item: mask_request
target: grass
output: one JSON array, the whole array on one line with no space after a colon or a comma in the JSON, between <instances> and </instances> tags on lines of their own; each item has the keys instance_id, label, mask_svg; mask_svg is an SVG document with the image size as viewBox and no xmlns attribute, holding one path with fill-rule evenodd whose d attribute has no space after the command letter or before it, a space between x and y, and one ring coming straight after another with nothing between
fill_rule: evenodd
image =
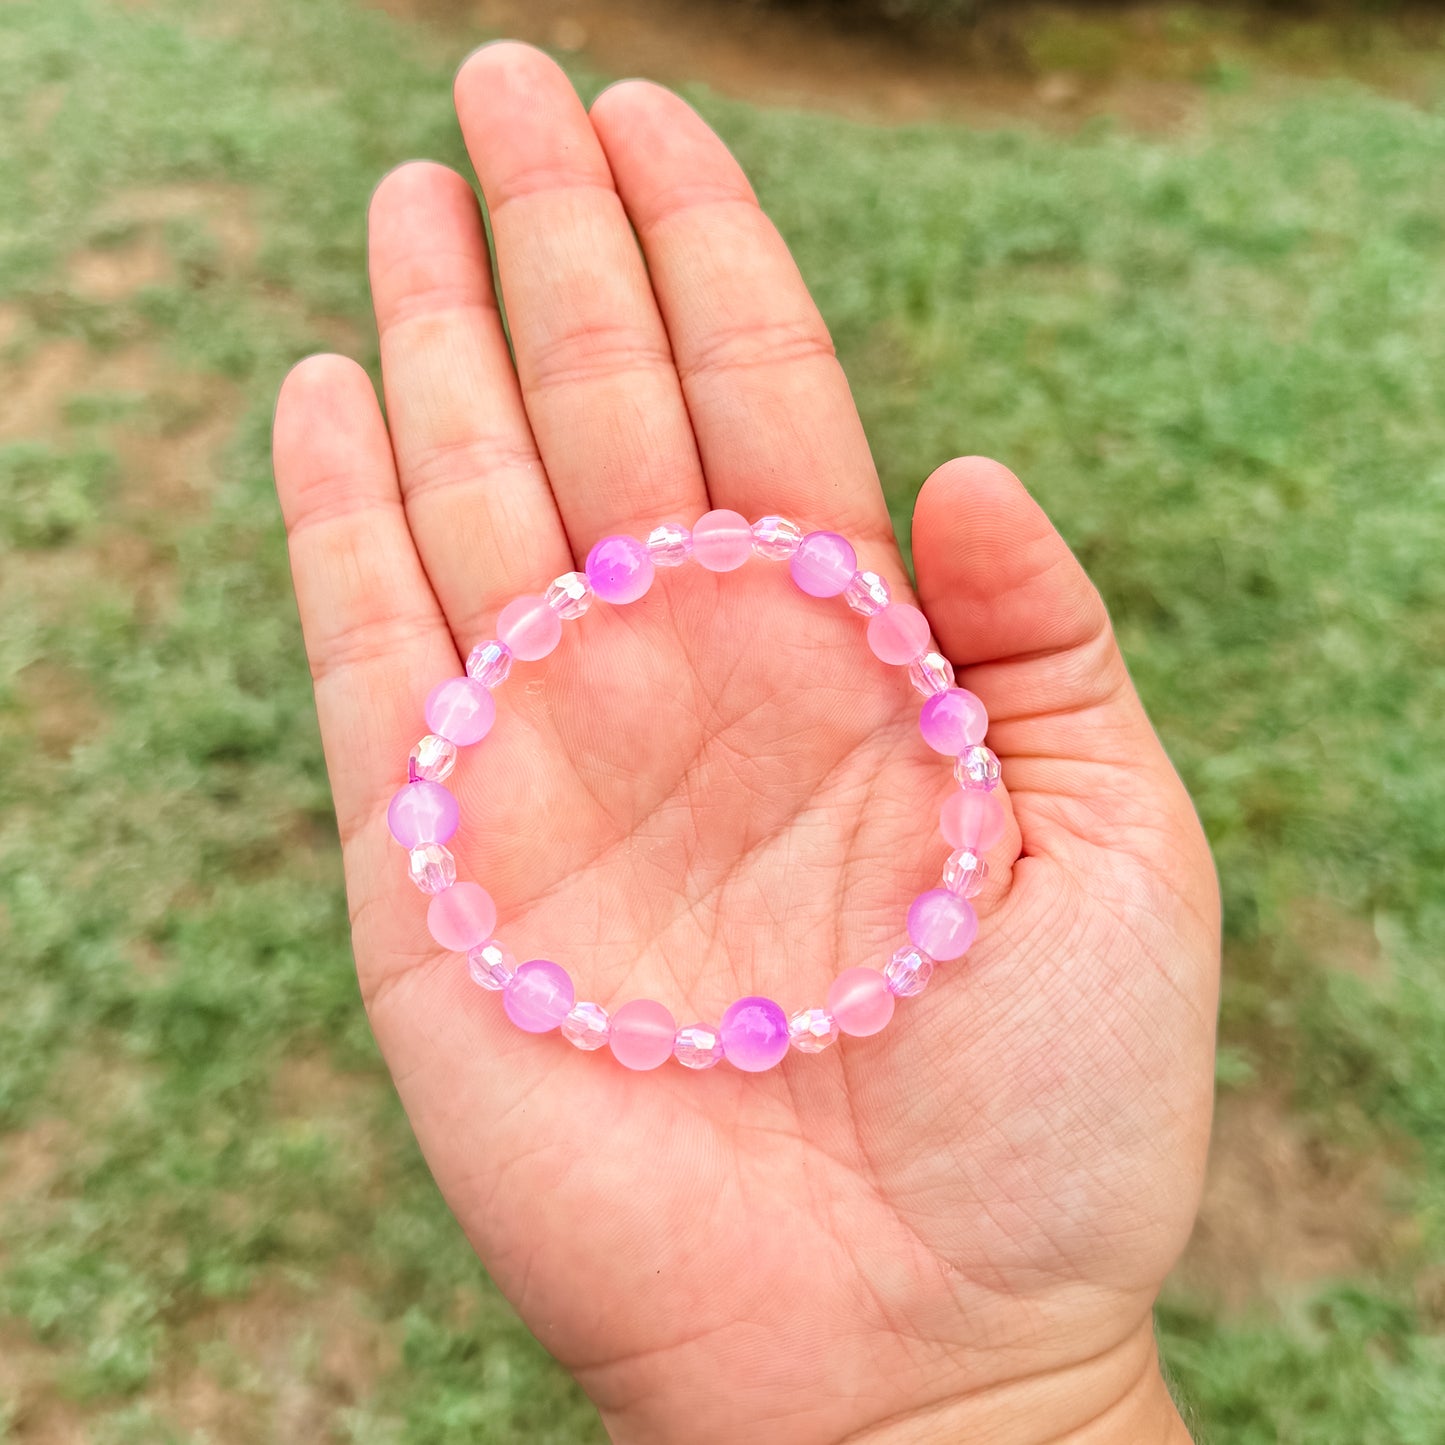
<instances>
[{"instance_id":1,"label":"grass","mask_svg":"<svg viewBox=\"0 0 1445 1445\"><path fill-rule=\"evenodd\" d=\"M17 411L0 419L0 1176L0 1355L0 1440L68 1419L96 1440L579 1441L601 1438L588 1407L495 1296L433 1191L378 1064L355 996L330 806L269 478L268 429L274 386L295 356L340 342L376 364L366 322L362 214L375 177L410 154L464 163L447 97L453 45L340 3L251 0L220 17L168 0L138 9L76 0L15 0L1 9L0 178L0 380ZM1221 1088L1283 1097L1300 1126L1344 1149L1398 1160L1390 1201L1407 1241L1366 1268L1222 1311L1200 1290L1174 1290L1159 1321L1169 1366L1204 1438L1248 1445L1428 1445L1445 1412L1445 755L1445 572L1445 116L1340 83L1265 105L1221 94L1198 134L1146 140L1097 123L1070 140L1023 131L887 130L703 99L787 234L835 332L900 520L925 472L959 450L999 454L1025 476L1089 566L1113 609L1136 680L1205 817L1228 899ZM116 295L78 281L74 257L122 258L157 246L165 266ZM178 457L197 474L161 484Z\"/></svg>"}]
</instances>

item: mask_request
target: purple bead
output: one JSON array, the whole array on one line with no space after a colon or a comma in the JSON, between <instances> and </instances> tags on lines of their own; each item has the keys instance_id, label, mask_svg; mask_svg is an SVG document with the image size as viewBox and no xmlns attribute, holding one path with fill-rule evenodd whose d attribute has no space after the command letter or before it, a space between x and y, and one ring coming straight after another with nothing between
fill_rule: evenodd
<instances>
[{"instance_id":1,"label":"purple bead","mask_svg":"<svg viewBox=\"0 0 1445 1445\"><path fill-rule=\"evenodd\" d=\"M870 617L867 627L868 646L882 662L897 665L909 665L928 652L931 630L927 617L917 608L907 603L893 603Z\"/></svg>"},{"instance_id":2,"label":"purple bead","mask_svg":"<svg viewBox=\"0 0 1445 1445\"><path fill-rule=\"evenodd\" d=\"M975 790L953 792L940 810L940 831L952 848L985 852L1002 839L1006 824L1006 815L996 794Z\"/></svg>"},{"instance_id":3,"label":"purple bead","mask_svg":"<svg viewBox=\"0 0 1445 1445\"><path fill-rule=\"evenodd\" d=\"M841 535L830 532L813 532L804 537L789 562L790 575L801 591L814 597L830 597L840 595L847 589L857 570L856 554L850 543Z\"/></svg>"},{"instance_id":4,"label":"purple bead","mask_svg":"<svg viewBox=\"0 0 1445 1445\"><path fill-rule=\"evenodd\" d=\"M516 658L526 661L539 660L552 652L561 640L562 620L541 595L525 595L514 599L503 608L497 619L497 631L500 640Z\"/></svg>"},{"instance_id":5,"label":"purple bead","mask_svg":"<svg viewBox=\"0 0 1445 1445\"><path fill-rule=\"evenodd\" d=\"M972 943L977 931L977 915L968 901L945 889L934 889L919 895L909 907L907 922L909 938L918 948L935 960L950 961L961 957Z\"/></svg>"},{"instance_id":6,"label":"purple bead","mask_svg":"<svg viewBox=\"0 0 1445 1445\"><path fill-rule=\"evenodd\" d=\"M481 682L469 675L444 679L433 688L426 701L425 712L428 727L432 733L459 746L468 746L480 741L490 730L496 717L496 703L489 689Z\"/></svg>"},{"instance_id":7,"label":"purple bead","mask_svg":"<svg viewBox=\"0 0 1445 1445\"><path fill-rule=\"evenodd\" d=\"M431 935L440 946L452 952L467 953L490 940L497 921L496 907L490 895L478 883L467 881L458 883L435 895L428 906L427 923Z\"/></svg>"},{"instance_id":8,"label":"purple bead","mask_svg":"<svg viewBox=\"0 0 1445 1445\"><path fill-rule=\"evenodd\" d=\"M722 1016L719 1034L726 1059L739 1069L750 1072L760 1072L775 1066L787 1053L790 1041L788 1020L781 1007L770 999L759 997L747 997L734 1002Z\"/></svg>"},{"instance_id":9,"label":"purple bead","mask_svg":"<svg viewBox=\"0 0 1445 1445\"><path fill-rule=\"evenodd\" d=\"M503 990L503 1007L508 1016L517 1027L529 1033L544 1033L558 1027L571 1011L575 1001L574 985L566 971L555 962L539 959L521 963Z\"/></svg>"},{"instance_id":10,"label":"purple bead","mask_svg":"<svg viewBox=\"0 0 1445 1445\"><path fill-rule=\"evenodd\" d=\"M924 739L936 752L955 757L983 739L988 727L987 713L981 701L969 691L954 687L934 695L926 700L920 712L919 726Z\"/></svg>"},{"instance_id":11,"label":"purple bead","mask_svg":"<svg viewBox=\"0 0 1445 1445\"><path fill-rule=\"evenodd\" d=\"M395 793L388 809L388 827L395 840L409 850L428 843L446 843L456 831L459 824L459 806L453 794L440 783L424 780L417 780L406 784Z\"/></svg>"},{"instance_id":12,"label":"purple bead","mask_svg":"<svg viewBox=\"0 0 1445 1445\"><path fill-rule=\"evenodd\" d=\"M645 545L631 536L613 535L600 539L589 552L586 563L586 573L596 597L611 603L624 604L638 600L650 589L655 576L654 564Z\"/></svg>"},{"instance_id":13,"label":"purple bead","mask_svg":"<svg viewBox=\"0 0 1445 1445\"><path fill-rule=\"evenodd\" d=\"M715 509L703 515L692 527L693 559L705 569L714 572L727 572L741 567L752 554L752 530L749 523L740 513L727 509Z\"/></svg>"}]
</instances>

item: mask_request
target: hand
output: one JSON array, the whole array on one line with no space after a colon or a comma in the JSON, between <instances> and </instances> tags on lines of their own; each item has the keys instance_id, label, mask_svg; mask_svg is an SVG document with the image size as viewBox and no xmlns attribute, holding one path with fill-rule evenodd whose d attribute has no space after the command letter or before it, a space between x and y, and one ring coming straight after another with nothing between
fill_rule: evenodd
<instances>
[{"instance_id":1,"label":"hand","mask_svg":"<svg viewBox=\"0 0 1445 1445\"><path fill-rule=\"evenodd\" d=\"M337 356L310 357L288 376L277 407L274 462L344 850L356 958L369 1018L437 1182L491 1275L546 1346L580 1380L618 1441L1157 1440L1185 1437L1156 1369L1150 1308L1196 1213L1209 1124L1219 939L1216 877L1196 816L1133 691L1099 596L1037 506L1003 467L976 458L946 463L923 486L912 527L920 601L963 682L986 702L1004 772L1010 832L991 853L978 942L882 1033L758 1075L667 1067L646 1075L517 1030L425 932L425 907L383 822L431 687L489 635L500 605L574 567L599 536L726 507L843 531L900 597L909 589L865 437L825 329L787 252L725 148L677 97L646 83L618 85L586 112L560 70L535 50L504 43L473 54L456 80L460 120L490 211L515 369L492 290L484 232L470 186L446 168L414 162L385 177L370 207L370 259L390 432L362 368ZM545 664L520 664L500 692L496 729L458 765L459 866L498 900L501 938L521 957L554 957L601 1004L652 996L688 1022L759 991L793 1009L822 1001L832 976L898 945L909 900L936 882L946 851L935 822L947 769L918 739L916 694L868 652L855 616L795 592L783 566L755 561L731 576L669 571L638 605L595 608Z\"/></svg>"}]
</instances>

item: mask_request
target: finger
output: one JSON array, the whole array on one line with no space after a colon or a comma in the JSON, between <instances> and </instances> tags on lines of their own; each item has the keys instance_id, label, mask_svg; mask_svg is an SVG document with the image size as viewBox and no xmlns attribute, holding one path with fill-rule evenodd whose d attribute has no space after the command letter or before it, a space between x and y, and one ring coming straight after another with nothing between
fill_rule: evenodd
<instances>
[{"instance_id":1,"label":"finger","mask_svg":"<svg viewBox=\"0 0 1445 1445\"><path fill-rule=\"evenodd\" d=\"M592 106L592 119L625 206L641 242L682 382L713 504L754 517L776 509L808 525L833 527L854 537L895 548L892 526L862 426L827 329L782 238L760 208L741 169L721 141L682 100L658 86L634 80L610 87Z\"/></svg>"},{"instance_id":2,"label":"finger","mask_svg":"<svg viewBox=\"0 0 1445 1445\"><path fill-rule=\"evenodd\" d=\"M566 539L529 426L492 288L484 229L475 195L463 177L440 165L411 162L386 176L372 197L369 218L369 265L392 440L409 525L428 578L464 656L502 605L517 592L534 591L571 565Z\"/></svg>"},{"instance_id":3,"label":"finger","mask_svg":"<svg viewBox=\"0 0 1445 1445\"><path fill-rule=\"evenodd\" d=\"M575 555L583 555L597 536L609 530L637 528L669 516L690 520L708 507L702 472L666 335L638 249L587 115L564 73L540 51L506 42L485 47L468 59L456 78L456 103L463 131L489 209L503 294L525 405Z\"/></svg>"}]
</instances>

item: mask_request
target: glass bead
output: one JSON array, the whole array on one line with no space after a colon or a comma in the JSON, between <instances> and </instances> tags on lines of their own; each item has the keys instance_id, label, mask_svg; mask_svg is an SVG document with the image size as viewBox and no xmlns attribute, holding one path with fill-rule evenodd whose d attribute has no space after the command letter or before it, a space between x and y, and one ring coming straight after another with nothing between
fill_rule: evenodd
<instances>
[{"instance_id":1,"label":"glass bead","mask_svg":"<svg viewBox=\"0 0 1445 1445\"><path fill-rule=\"evenodd\" d=\"M905 945L895 951L883 970L884 979L891 993L896 997L915 997L923 992L931 978L934 970L934 961L915 947Z\"/></svg>"},{"instance_id":2,"label":"glass bead","mask_svg":"<svg viewBox=\"0 0 1445 1445\"><path fill-rule=\"evenodd\" d=\"M562 620L575 620L585 615L592 605L594 594L590 581L584 573L573 571L558 577L549 586L543 596L547 603Z\"/></svg>"},{"instance_id":3,"label":"glass bead","mask_svg":"<svg viewBox=\"0 0 1445 1445\"><path fill-rule=\"evenodd\" d=\"M858 571L851 579L843 594L849 607L862 616L871 617L888 607L891 600L890 590L885 580L873 571Z\"/></svg>"},{"instance_id":4,"label":"glass bead","mask_svg":"<svg viewBox=\"0 0 1445 1445\"><path fill-rule=\"evenodd\" d=\"M425 703L426 722L431 732L461 747L473 745L486 736L495 721L496 703L489 689L471 675L443 679L432 689Z\"/></svg>"},{"instance_id":5,"label":"glass bead","mask_svg":"<svg viewBox=\"0 0 1445 1445\"><path fill-rule=\"evenodd\" d=\"M446 843L456 831L460 820L459 806L453 794L440 783L419 779L407 783L394 794L388 809L388 827L397 842L409 850L428 843Z\"/></svg>"},{"instance_id":6,"label":"glass bead","mask_svg":"<svg viewBox=\"0 0 1445 1445\"><path fill-rule=\"evenodd\" d=\"M857 569L856 554L851 544L839 534L821 531L807 534L802 540L790 560L790 576L802 592L813 597L833 597L845 592Z\"/></svg>"},{"instance_id":7,"label":"glass bead","mask_svg":"<svg viewBox=\"0 0 1445 1445\"><path fill-rule=\"evenodd\" d=\"M593 1002L577 1002L560 1024L561 1034L577 1048L584 1051L593 1051L607 1044L610 1030L610 1016L603 1007Z\"/></svg>"},{"instance_id":8,"label":"glass bead","mask_svg":"<svg viewBox=\"0 0 1445 1445\"><path fill-rule=\"evenodd\" d=\"M955 778L961 787L967 790L993 791L1001 779L1001 767L999 759L990 748L982 744L975 744L967 749L956 758L953 770Z\"/></svg>"},{"instance_id":9,"label":"glass bead","mask_svg":"<svg viewBox=\"0 0 1445 1445\"><path fill-rule=\"evenodd\" d=\"M511 650L503 643L497 640L490 640L474 647L467 660L467 673L490 689L494 689L506 680L511 670L513 659Z\"/></svg>"},{"instance_id":10,"label":"glass bead","mask_svg":"<svg viewBox=\"0 0 1445 1445\"><path fill-rule=\"evenodd\" d=\"M981 701L973 694L965 689L954 687L927 698L920 712L919 727L926 743L938 753L955 757L983 739L988 725L987 713Z\"/></svg>"},{"instance_id":11,"label":"glass bead","mask_svg":"<svg viewBox=\"0 0 1445 1445\"><path fill-rule=\"evenodd\" d=\"M437 894L452 886L456 880L457 871L455 859L449 850L441 844L430 843L419 846L409 851L408 867L411 879L421 891L427 894Z\"/></svg>"},{"instance_id":12,"label":"glass bead","mask_svg":"<svg viewBox=\"0 0 1445 1445\"><path fill-rule=\"evenodd\" d=\"M944 866L942 878L946 888L961 897L971 899L982 891L988 875L987 863L979 853L970 848L960 848L951 853Z\"/></svg>"},{"instance_id":13,"label":"glass bead","mask_svg":"<svg viewBox=\"0 0 1445 1445\"><path fill-rule=\"evenodd\" d=\"M602 538L590 550L586 564L587 579L598 597L607 602L620 605L639 600L652 586L655 576L654 564L647 547L634 537L619 534Z\"/></svg>"},{"instance_id":14,"label":"glass bead","mask_svg":"<svg viewBox=\"0 0 1445 1445\"><path fill-rule=\"evenodd\" d=\"M1002 805L995 795L980 790L954 791L945 801L940 812L940 830L948 843L955 849L967 848L982 852L992 847L1002 838L1007 823Z\"/></svg>"},{"instance_id":15,"label":"glass bead","mask_svg":"<svg viewBox=\"0 0 1445 1445\"><path fill-rule=\"evenodd\" d=\"M458 883L435 895L428 908L427 917L428 928L435 941L443 948L453 952L466 953L490 939L497 920L496 907L489 894L478 884L469 881Z\"/></svg>"},{"instance_id":16,"label":"glass bead","mask_svg":"<svg viewBox=\"0 0 1445 1445\"><path fill-rule=\"evenodd\" d=\"M674 523L666 523L653 528L646 541L647 550L655 566L666 567L677 567L685 564L691 557L693 548L691 532L688 528Z\"/></svg>"},{"instance_id":17,"label":"glass bead","mask_svg":"<svg viewBox=\"0 0 1445 1445\"><path fill-rule=\"evenodd\" d=\"M908 673L909 679L915 690L926 697L948 690L955 685L955 673L952 665L946 657L935 651L929 651L909 665Z\"/></svg>"},{"instance_id":18,"label":"glass bead","mask_svg":"<svg viewBox=\"0 0 1445 1445\"><path fill-rule=\"evenodd\" d=\"M855 967L843 971L833 982L827 996L827 1007L842 1032L855 1037L871 1036L882 1030L890 1020L894 1012L895 1000L881 971L865 967Z\"/></svg>"},{"instance_id":19,"label":"glass bead","mask_svg":"<svg viewBox=\"0 0 1445 1445\"><path fill-rule=\"evenodd\" d=\"M562 621L541 595L525 595L514 599L503 608L497 619L497 630L501 640L516 658L526 661L539 660L552 652L561 640Z\"/></svg>"},{"instance_id":20,"label":"glass bead","mask_svg":"<svg viewBox=\"0 0 1445 1445\"><path fill-rule=\"evenodd\" d=\"M768 515L755 522L751 529L753 553L765 560L786 561L794 554L803 537L802 528L795 522L782 516Z\"/></svg>"},{"instance_id":21,"label":"glass bead","mask_svg":"<svg viewBox=\"0 0 1445 1445\"><path fill-rule=\"evenodd\" d=\"M447 739L429 733L416 744L409 755L410 771L413 780L423 780L441 783L447 779L455 769L458 753L456 745Z\"/></svg>"},{"instance_id":22,"label":"glass bead","mask_svg":"<svg viewBox=\"0 0 1445 1445\"><path fill-rule=\"evenodd\" d=\"M652 1000L642 999L628 1002L615 1010L608 1043L614 1056L625 1068L641 1071L657 1068L672 1056L677 1029L674 1017L662 1004Z\"/></svg>"},{"instance_id":23,"label":"glass bead","mask_svg":"<svg viewBox=\"0 0 1445 1445\"><path fill-rule=\"evenodd\" d=\"M971 903L947 889L934 889L919 895L909 907L907 925L910 940L921 950L936 960L951 961L962 956L972 943L977 931L977 918Z\"/></svg>"},{"instance_id":24,"label":"glass bead","mask_svg":"<svg viewBox=\"0 0 1445 1445\"><path fill-rule=\"evenodd\" d=\"M572 1009L575 1001L574 985L566 970L551 960L536 959L520 964L503 990L503 1007L509 1018L518 1028L531 1033L544 1033L559 1026Z\"/></svg>"},{"instance_id":25,"label":"glass bead","mask_svg":"<svg viewBox=\"0 0 1445 1445\"><path fill-rule=\"evenodd\" d=\"M752 529L743 515L728 509L715 509L703 515L694 525L692 532L693 558L705 569L715 572L729 572L742 566L752 554Z\"/></svg>"},{"instance_id":26,"label":"glass bead","mask_svg":"<svg viewBox=\"0 0 1445 1445\"><path fill-rule=\"evenodd\" d=\"M514 975L518 964L514 956L494 939L468 950L467 959L468 974L478 986L491 991L498 991L504 988Z\"/></svg>"},{"instance_id":27,"label":"glass bead","mask_svg":"<svg viewBox=\"0 0 1445 1445\"><path fill-rule=\"evenodd\" d=\"M895 603L870 616L867 627L868 646L881 661L895 665L909 665L928 652L931 638L931 627L926 617L918 608L906 603Z\"/></svg>"},{"instance_id":28,"label":"glass bead","mask_svg":"<svg viewBox=\"0 0 1445 1445\"><path fill-rule=\"evenodd\" d=\"M725 1055L723 1046L717 1030L706 1024L696 1023L677 1030L674 1046L674 1056L684 1067L695 1070L703 1070L713 1067L722 1061Z\"/></svg>"},{"instance_id":29,"label":"glass bead","mask_svg":"<svg viewBox=\"0 0 1445 1445\"><path fill-rule=\"evenodd\" d=\"M839 1030L836 1020L825 1008L811 1008L797 1012L790 1018L788 1027L791 1046L800 1052L807 1054L818 1054L834 1043L839 1038Z\"/></svg>"},{"instance_id":30,"label":"glass bead","mask_svg":"<svg viewBox=\"0 0 1445 1445\"><path fill-rule=\"evenodd\" d=\"M734 1002L723 1014L719 1031L726 1057L732 1065L746 1072L760 1072L775 1066L786 1055L789 1045L788 1019L781 1007L772 1000L761 997L747 997Z\"/></svg>"}]
</instances>

